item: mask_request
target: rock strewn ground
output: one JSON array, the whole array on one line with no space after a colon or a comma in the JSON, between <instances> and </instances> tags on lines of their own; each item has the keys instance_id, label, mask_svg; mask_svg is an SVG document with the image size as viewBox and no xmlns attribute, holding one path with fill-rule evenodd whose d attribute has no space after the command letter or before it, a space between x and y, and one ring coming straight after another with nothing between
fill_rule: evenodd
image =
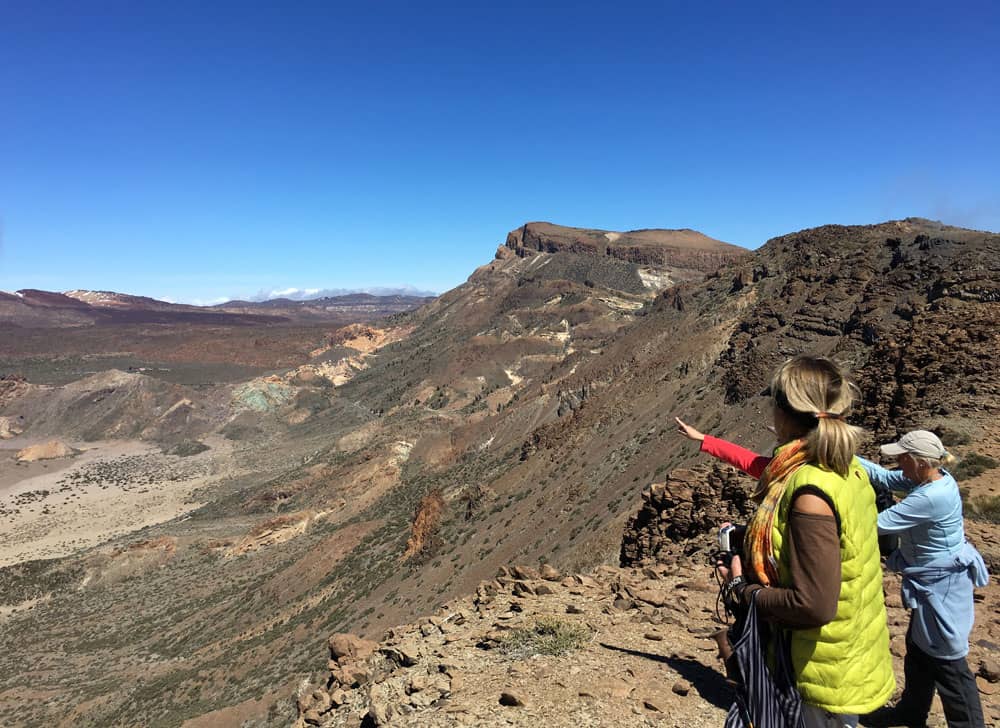
<instances>
[{"instance_id":1,"label":"rock strewn ground","mask_svg":"<svg viewBox=\"0 0 1000 728\"><path fill-rule=\"evenodd\" d=\"M552 570L517 567L501 570L496 579L481 584L474 597L453 601L420 623L390 630L380 645L359 640L355 656L345 656L345 635L331 637L330 670L323 685L302 686L298 726L406 725L411 726L584 726L639 725L719 726L730 701L724 677L714 669L716 648L710 634L720 628L714 617L715 586L706 567L696 579L686 577L696 566L688 560L638 571L603 567L592 575L561 576ZM508 634L553 619L583 628L592 637L580 648L563 655L538 655L521 660L505 654L501 648Z\"/></svg>"},{"instance_id":2,"label":"rock strewn ground","mask_svg":"<svg viewBox=\"0 0 1000 728\"><path fill-rule=\"evenodd\" d=\"M716 587L702 553L639 569L600 567L590 575L562 576L550 568L503 567L495 579L481 584L475 596L450 602L421 622L389 630L380 644L345 635L331 636L329 669L316 684L300 685L297 727L416 726L431 728L450 726L662 726L693 727L721 725L733 695L723 676L712 634L721 627L715 611ZM1000 592L995 584L977 593L977 621L968 662L977 677L988 725L1000 722L1000 671L997 666L996 640L1000 639ZM583 627L593 636L577 649L560 656L540 655L517 660L502 649L512 632L552 620ZM892 651L900 687L907 615L900 602L898 576L885 576ZM939 703L935 701L929 726L945 726Z\"/></svg>"}]
</instances>

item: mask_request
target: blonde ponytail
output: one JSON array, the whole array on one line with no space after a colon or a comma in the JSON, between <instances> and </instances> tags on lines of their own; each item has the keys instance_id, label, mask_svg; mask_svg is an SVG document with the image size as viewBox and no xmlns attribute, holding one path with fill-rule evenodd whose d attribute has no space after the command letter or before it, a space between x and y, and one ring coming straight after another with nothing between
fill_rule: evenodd
<instances>
[{"instance_id":1,"label":"blonde ponytail","mask_svg":"<svg viewBox=\"0 0 1000 728\"><path fill-rule=\"evenodd\" d=\"M794 425L801 434L809 460L845 477L860 442L863 430L847 423L845 418L853 402L856 389L843 372L831 359L802 355L789 360L778 369L771 382L771 390L775 405Z\"/></svg>"},{"instance_id":2,"label":"blonde ponytail","mask_svg":"<svg viewBox=\"0 0 1000 728\"><path fill-rule=\"evenodd\" d=\"M959 461L954 455L947 451L939 458L932 458L928 457L914 456L916 462L930 469L949 468Z\"/></svg>"}]
</instances>

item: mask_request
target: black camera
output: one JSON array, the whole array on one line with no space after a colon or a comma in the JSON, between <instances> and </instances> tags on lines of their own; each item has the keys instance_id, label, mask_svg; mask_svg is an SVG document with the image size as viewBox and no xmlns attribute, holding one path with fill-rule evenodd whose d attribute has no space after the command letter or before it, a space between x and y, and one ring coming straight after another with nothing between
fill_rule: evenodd
<instances>
[{"instance_id":1,"label":"black camera","mask_svg":"<svg viewBox=\"0 0 1000 728\"><path fill-rule=\"evenodd\" d=\"M718 538L718 542L721 549L734 554L738 554L742 552L746 530L746 526L727 524L719 529Z\"/></svg>"},{"instance_id":2,"label":"black camera","mask_svg":"<svg viewBox=\"0 0 1000 728\"><path fill-rule=\"evenodd\" d=\"M731 562L733 557L742 553L746 527L730 524L726 524L720 528L717 536L720 549L717 553L713 555L713 560L716 564L720 564L728 568Z\"/></svg>"}]
</instances>

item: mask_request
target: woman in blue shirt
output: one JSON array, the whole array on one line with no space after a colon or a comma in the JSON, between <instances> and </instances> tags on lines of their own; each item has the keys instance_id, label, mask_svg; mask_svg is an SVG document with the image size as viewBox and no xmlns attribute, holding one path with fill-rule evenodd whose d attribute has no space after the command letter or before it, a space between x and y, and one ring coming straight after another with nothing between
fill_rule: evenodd
<instances>
[{"instance_id":1,"label":"woman in blue shirt","mask_svg":"<svg viewBox=\"0 0 1000 728\"><path fill-rule=\"evenodd\" d=\"M906 638L905 687L899 702L862 718L863 726L925 726L935 689L939 692L949 728L985 726L976 682L967 664L968 640L974 619L973 586L985 586L988 580L985 564L975 548L965 540L961 498L955 478L943 467L955 461L935 434L919 429L908 433L897 441L880 447L883 454L897 459L899 470L889 470L861 458L870 480L876 488L907 492L903 500L878 515L878 534L897 534L900 546L887 560L887 566L903 575L902 592L904 606L912 610Z\"/></svg>"}]
</instances>

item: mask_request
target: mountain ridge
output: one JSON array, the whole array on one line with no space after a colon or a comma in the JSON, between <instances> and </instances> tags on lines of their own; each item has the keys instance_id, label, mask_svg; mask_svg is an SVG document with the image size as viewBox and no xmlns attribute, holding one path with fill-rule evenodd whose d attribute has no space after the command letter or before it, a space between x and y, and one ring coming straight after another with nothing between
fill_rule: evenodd
<instances>
[{"instance_id":1,"label":"mountain ridge","mask_svg":"<svg viewBox=\"0 0 1000 728\"><path fill-rule=\"evenodd\" d=\"M211 306L199 306L162 301L149 297L116 292L75 289L61 293L29 289L25 289L12 293L0 291L0 322L25 327L54 327L105 324L146 323L200 323L216 325L283 323L320 320L341 321L363 314L377 317L401 312L421 305L432 299L423 296L354 294L298 301L280 298L257 302L247 301L232 301Z\"/></svg>"},{"instance_id":2,"label":"mountain ridge","mask_svg":"<svg viewBox=\"0 0 1000 728\"><path fill-rule=\"evenodd\" d=\"M9 647L0 659L0 715L13 715L18 693L56 684L33 664L56 651L68 671L51 706L32 705L23 719L45 722L75 700L100 725L130 725L159 719L169 726L251 700L260 715L276 700L271 726L295 721L294 683L317 674L328 634L351 631L369 640L476 590L503 566L545 562L567 575L630 558L684 562L684 582L711 541L710 525L730 503L719 494L745 487L691 468L698 454L675 434L675 414L704 430L765 450L770 442L766 380L776 363L800 351L834 355L859 375L864 396L854 417L882 442L911 423L937 430L961 457L1000 457L1000 433L995 423L1000 375L987 365L997 344L999 236L899 220L872 226L830 226L780 236L756 251L735 254L710 271L635 263L600 251L538 250L522 257L510 250L474 271L465 283L417 309L393 315L375 326L324 335L300 367L245 382L186 392L193 418L168 421L172 439L203 425L202 408L216 413L241 474L201 488L204 506L116 541L122 553L95 551L0 572L10 596L44 594L48 600L0 620L0 643ZM968 492L970 535L994 564L997 529L984 515L1000 484L989 469L961 479ZM78 385L72 417L91 423L119 395ZM25 415L23 426L30 435L32 404L17 381L0 393L0 416ZM984 639L991 641L997 597L991 586L977 609ZM149 417L181 393L157 386ZM621 721L656 719L644 706L627 704ZM675 482L669 501L648 485ZM634 529L654 521L670 527L654 534ZM94 635L100 635L100 675L93 664ZM708 672L715 666L700 650L691 653ZM171 551L131 544L161 543L170 538ZM137 674L132 659L136 653L149 656ZM155 470L172 471L177 463L157 460ZM659 515L633 519L652 503Z\"/></svg>"}]
</instances>

